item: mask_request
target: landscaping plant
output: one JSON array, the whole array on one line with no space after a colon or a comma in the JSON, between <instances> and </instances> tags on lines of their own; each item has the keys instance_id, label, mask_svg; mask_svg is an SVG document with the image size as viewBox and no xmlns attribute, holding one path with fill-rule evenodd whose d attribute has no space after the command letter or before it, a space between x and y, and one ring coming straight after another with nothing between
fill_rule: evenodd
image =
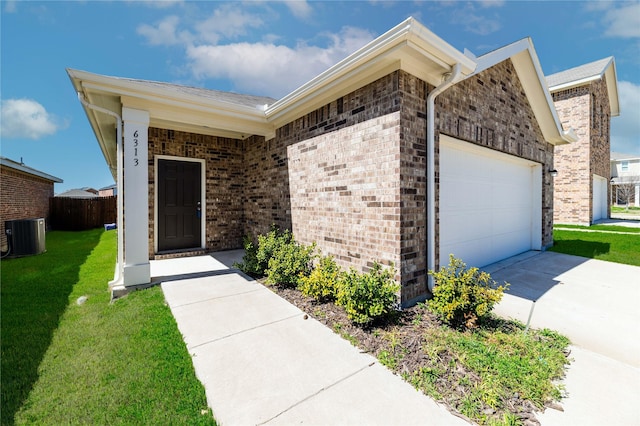
<instances>
[{"instance_id":1,"label":"landscaping plant","mask_svg":"<svg viewBox=\"0 0 640 426\"><path fill-rule=\"evenodd\" d=\"M352 268L349 272L343 274L339 284L336 303L344 308L350 320L359 324L368 324L395 311L399 286L394 279L395 271L393 267L383 269L379 263L375 262L368 273L359 273Z\"/></svg>"},{"instance_id":2,"label":"landscaping plant","mask_svg":"<svg viewBox=\"0 0 640 426\"><path fill-rule=\"evenodd\" d=\"M508 287L508 283L499 286L488 274L474 267L468 269L463 261L450 254L449 265L441 268L438 272L428 271L433 276L435 283L433 291L433 297L428 303L429 309L439 317L439 319L455 328L474 328L478 322L490 313L494 305L502 299L504 290Z\"/></svg>"},{"instance_id":3,"label":"landscaping plant","mask_svg":"<svg viewBox=\"0 0 640 426\"><path fill-rule=\"evenodd\" d=\"M338 283L340 279L341 270L332 256L322 256L309 276L301 277L298 289L305 295L313 298L321 302L332 301L336 299L338 291Z\"/></svg>"},{"instance_id":4,"label":"landscaping plant","mask_svg":"<svg viewBox=\"0 0 640 426\"><path fill-rule=\"evenodd\" d=\"M275 253L281 246L289 243L293 238L291 232L287 230L281 232L276 225L272 225L270 231L266 234L258 235L257 244L251 236L244 236L243 242L245 253L242 264L234 264L235 267L250 275L259 276L264 276L268 267L268 263Z\"/></svg>"},{"instance_id":5,"label":"landscaping plant","mask_svg":"<svg viewBox=\"0 0 640 426\"><path fill-rule=\"evenodd\" d=\"M298 243L287 233L287 241L277 245L268 261L268 266L265 272L267 277L266 284L275 284L290 287L297 287L300 279L310 274L312 267L313 254L316 248L315 244L307 246Z\"/></svg>"}]
</instances>

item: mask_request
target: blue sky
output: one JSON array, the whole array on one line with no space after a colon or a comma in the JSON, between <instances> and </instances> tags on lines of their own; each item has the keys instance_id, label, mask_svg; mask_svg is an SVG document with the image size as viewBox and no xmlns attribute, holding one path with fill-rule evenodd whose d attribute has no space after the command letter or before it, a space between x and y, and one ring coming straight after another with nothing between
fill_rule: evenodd
<instances>
[{"instance_id":1,"label":"blue sky","mask_svg":"<svg viewBox=\"0 0 640 426\"><path fill-rule=\"evenodd\" d=\"M1 83L2 115L1 154L63 179L65 183L54 186L56 193L84 186L99 188L114 182L65 70L71 68L108 75L161 81L280 98L411 15L459 50L469 49L477 56L525 37L532 37L544 74L550 74L610 56L616 57L622 116L612 119L612 150L640 155L640 2L543 2L499 1L359 2L253 1L228 3L213 1L63 1L1 1Z\"/></svg>"}]
</instances>

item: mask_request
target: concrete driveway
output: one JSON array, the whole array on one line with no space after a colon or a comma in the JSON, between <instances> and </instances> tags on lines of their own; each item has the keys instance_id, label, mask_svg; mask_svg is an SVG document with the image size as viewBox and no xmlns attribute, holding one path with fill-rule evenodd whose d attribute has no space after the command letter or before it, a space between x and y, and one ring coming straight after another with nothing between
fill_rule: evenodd
<instances>
[{"instance_id":1,"label":"concrete driveway","mask_svg":"<svg viewBox=\"0 0 640 426\"><path fill-rule=\"evenodd\" d=\"M517 319L525 323L530 319L531 327L554 329L569 337L572 342L571 362L565 381L567 398L562 401L563 411L548 409L537 417L543 425L640 425L640 289L640 267L619 264L550 252L529 252L483 268L498 282L507 281L511 286L494 312L504 317Z\"/></svg>"}]
</instances>

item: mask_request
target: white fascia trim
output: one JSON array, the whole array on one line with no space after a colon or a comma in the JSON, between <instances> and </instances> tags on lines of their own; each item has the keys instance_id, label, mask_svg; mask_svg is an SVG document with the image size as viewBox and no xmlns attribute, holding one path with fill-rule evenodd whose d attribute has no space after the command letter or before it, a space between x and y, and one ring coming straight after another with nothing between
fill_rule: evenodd
<instances>
[{"instance_id":1,"label":"white fascia trim","mask_svg":"<svg viewBox=\"0 0 640 426\"><path fill-rule=\"evenodd\" d=\"M605 73L604 72L606 81L610 104L611 115L612 117L619 116L620 112L619 97L617 79L617 71L615 63L615 59L612 57L610 62L607 66Z\"/></svg>"},{"instance_id":2,"label":"white fascia trim","mask_svg":"<svg viewBox=\"0 0 640 426\"><path fill-rule=\"evenodd\" d=\"M84 89L91 89L95 91L114 94L118 96L144 100L160 105L164 105L193 110L235 118L243 119L257 123L266 124L266 119L263 112L257 109L251 108L246 108L234 105L228 103L220 102L190 95L181 95L177 96L172 91L173 97L166 93L162 94L155 91L143 90L139 88L117 87L87 82L83 82Z\"/></svg>"},{"instance_id":3,"label":"white fascia trim","mask_svg":"<svg viewBox=\"0 0 640 426\"><path fill-rule=\"evenodd\" d=\"M100 90L110 93L139 97L160 102L164 100L170 100L183 103L186 105L190 104L201 105L218 110L233 111L242 114L252 115L256 117L264 117L264 105L258 105L251 107L199 96L193 94L177 92L160 87L151 88L143 83L114 77L90 73L85 71L72 70L67 71L79 80L84 87Z\"/></svg>"},{"instance_id":4,"label":"white fascia trim","mask_svg":"<svg viewBox=\"0 0 640 426\"><path fill-rule=\"evenodd\" d=\"M446 68L451 69L455 63L461 63L464 74L469 74L475 69L476 65L474 61L457 50L440 38L411 17L401 23L341 61L273 104L267 107L265 111L268 119L282 115L304 102L311 96L319 92L326 92L333 82L381 60L385 56L396 51L398 47L407 46L417 50L429 53L429 59L433 60L437 58L438 64L446 64Z\"/></svg>"},{"instance_id":5,"label":"white fascia trim","mask_svg":"<svg viewBox=\"0 0 640 426\"><path fill-rule=\"evenodd\" d=\"M533 67L535 74L536 88L531 87L534 91L527 91L527 81L521 76L519 76L522 83L531 103L537 101L539 105L546 103L549 112L542 119L551 119L556 129L553 135L545 134L545 139L550 143L554 145L559 145L577 141L577 137L573 129L564 130L558 115L548 87L536 52L531 38L527 37L514 43L481 56L477 58L478 67L472 75L476 75L505 60L511 58L517 71L527 71L521 66L528 67ZM529 63L520 64L523 58L527 58ZM550 131L545 132L544 126L541 126L544 134ZM532 108L536 109L533 103ZM540 117L535 117L540 121Z\"/></svg>"},{"instance_id":6,"label":"white fascia trim","mask_svg":"<svg viewBox=\"0 0 640 426\"><path fill-rule=\"evenodd\" d=\"M558 91L572 88L581 86L594 81L602 79L603 75L599 74L595 75L576 80L570 81L565 83L549 87L549 91L553 93Z\"/></svg>"}]
</instances>

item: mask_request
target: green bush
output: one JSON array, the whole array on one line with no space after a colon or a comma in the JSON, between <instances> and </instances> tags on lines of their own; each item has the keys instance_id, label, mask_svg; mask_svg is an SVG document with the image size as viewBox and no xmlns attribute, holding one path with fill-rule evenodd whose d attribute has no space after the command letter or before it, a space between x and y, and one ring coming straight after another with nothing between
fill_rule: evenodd
<instances>
[{"instance_id":1,"label":"green bush","mask_svg":"<svg viewBox=\"0 0 640 426\"><path fill-rule=\"evenodd\" d=\"M293 237L290 231L286 230L282 232L273 224L270 230L267 234L257 236L257 245L250 236L244 237L243 242L245 253L243 257L243 262L239 264L234 264L234 266L246 273L258 276L264 276L268 267L269 260L273 257L274 253L282 246L292 241Z\"/></svg>"},{"instance_id":2,"label":"green bush","mask_svg":"<svg viewBox=\"0 0 640 426\"><path fill-rule=\"evenodd\" d=\"M331 301L336 299L338 290L338 284L341 272L340 268L336 263L332 256L322 256L310 275L301 278L298 287L301 292L305 295L320 301Z\"/></svg>"},{"instance_id":3,"label":"green bush","mask_svg":"<svg viewBox=\"0 0 640 426\"><path fill-rule=\"evenodd\" d=\"M232 267L239 269L248 274L253 275L263 275L264 269L260 267L257 257L258 245L253 241L252 237L247 235L248 236L243 237L243 246L245 253L242 259L242 263L234 263Z\"/></svg>"},{"instance_id":4,"label":"green bush","mask_svg":"<svg viewBox=\"0 0 640 426\"><path fill-rule=\"evenodd\" d=\"M267 277L266 284L276 284L291 287L297 287L300 279L310 274L312 268L313 254L315 250L315 244L308 246L299 244L288 234L287 241L276 244L272 254L268 261L268 266L265 272Z\"/></svg>"},{"instance_id":5,"label":"green bush","mask_svg":"<svg viewBox=\"0 0 640 426\"><path fill-rule=\"evenodd\" d=\"M289 230L281 231L274 225L272 225L271 230L266 234L258 236L258 249L256 255L259 267L262 271L262 275L266 274L270 260L281 247L290 243L293 239L293 235Z\"/></svg>"},{"instance_id":6,"label":"green bush","mask_svg":"<svg viewBox=\"0 0 640 426\"><path fill-rule=\"evenodd\" d=\"M353 269L342 275L339 285L336 303L344 308L350 320L359 324L366 324L383 317L393 312L397 301L397 293L399 286L394 279L395 272L393 268L383 269L381 265L376 262L368 273L364 274L359 273Z\"/></svg>"},{"instance_id":7,"label":"green bush","mask_svg":"<svg viewBox=\"0 0 640 426\"><path fill-rule=\"evenodd\" d=\"M448 266L441 268L439 272L428 271L434 278L433 298L428 303L428 308L444 322L456 328L472 328L476 326L478 321L490 313L494 305L502 299L503 293L509 284L498 286L488 273L481 271L475 267L467 269L463 261L450 254L450 261Z\"/></svg>"}]
</instances>

